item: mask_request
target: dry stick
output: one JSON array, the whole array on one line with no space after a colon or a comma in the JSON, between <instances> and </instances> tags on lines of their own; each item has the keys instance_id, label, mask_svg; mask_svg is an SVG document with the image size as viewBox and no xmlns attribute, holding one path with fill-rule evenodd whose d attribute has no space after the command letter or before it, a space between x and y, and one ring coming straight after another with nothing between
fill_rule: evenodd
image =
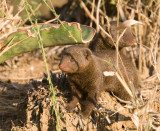
<instances>
[{"instance_id":1,"label":"dry stick","mask_svg":"<svg viewBox=\"0 0 160 131\"><path fill-rule=\"evenodd\" d=\"M140 35L139 37L140 43L141 43L139 47L139 70L141 74L142 70L142 62L141 58L142 54L142 45L141 47L142 41ZM140 15L139 11L140 5L140 0L138 0L138 2L136 6L136 9L138 13L138 21L140 21L140 17L139 13ZM139 27L140 27L140 26L139 25Z\"/></svg>"},{"instance_id":2,"label":"dry stick","mask_svg":"<svg viewBox=\"0 0 160 131\"><path fill-rule=\"evenodd\" d=\"M111 35L109 34L99 25L100 28L103 32L104 33L108 36L106 37L109 37L112 41L114 44L114 41Z\"/></svg>"},{"instance_id":3,"label":"dry stick","mask_svg":"<svg viewBox=\"0 0 160 131\"><path fill-rule=\"evenodd\" d=\"M159 80L160 82L160 68L159 66L159 71L156 67L156 73ZM159 20L160 22L160 5L159 3L159 8L158 15L157 24ZM156 34L158 34L157 42L156 42L158 46L158 41L160 38L160 37L159 33ZM156 32L159 32L160 32L160 29L158 28L157 29L158 31ZM158 60L158 65L160 65L159 60L158 58L157 62ZM157 27L159 27L160 27L160 24L158 24ZM157 55L158 53L158 47L157 49ZM158 57L160 57L159 55ZM157 64L155 65L157 66Z\"/></svg>"},{"instance_id":4,"label":"dry stick","mask_svg":"<svg viewBox=\"0 0 160 131\"><path fill-rule=\"evenodd\" d=\"M124 109L122 106L121 108L117 109L119 110L110 115L110 117L114 115Z\"/></svg>"},{"instance_id":5,"label":"dry stick","mask_svg":"<svg viewBox=\"0 0 160 131\"><path fill-rule=\"evenodd\" d=\"M21 25L21 26L25 24L29 19L30 18L34 15L34 14L42 5L42 3L40 3L34 11L25 19Z\"/></svg>"},{"instance_id":6,"label":"dry stick","mask_svg":"<svg viewBox=\"0 0 160 131\"><path fill-rule=\"evenodd\" d=\"M123 80L123 82L125 82L123 83L121 81L117 75L117 78L120 80L121 83L122 83L122 85L124 85L125 88L129 94L131 94L131 92L120 70L119 67L116 68L119 74L118 74L121 78ZM124 69L125 75L126 75L127 79L128 82L130 82L130 79L129 80L128 74L126 68L125 67L122 59L121 56L120 56L119 51L118 52L117 54L119 55L117 56L120 60ZM125 33L126 29L121 33L117 41L119 42L120 39L121 39L122 36L123 36L123 34ZM131 95L133 97L133 94ZM125 83L125 84L124 83Z\"/></svg>"},{"instance_id":7,"label":"dry stick","mask_svg":"<svg viewBox=\"0 0 160 131\"><path fill-rule=\"evenodd\" d=\"M53 1L51 0L49 0L50 4L51 7L54 8L53 3Z\"/></svg>"},{"instance_id":8,"label":"dry stick","mask_svg":"<svg viewBox=\"0 0 160 131\"><path fill-rule=\"evenodd\" d=\"M124 33L125 33L126 29L126 27L124 30L120 35L119 37L119 30L117 33L117 40L115 45L116 49L116 64L117 70L124 82L125 83L126 83L124 78L119 68L118 62L119 64L118 60L119 56L121 59L119 52L119 42ZM124 85L117 75L116 74L117 77L123 85L127 91L130 95L132 98L133 96L133 95L130 90L129 87ZM117 11L117 19L118 19L117 23L117 27L119 27L119 8L120 4L119 0L118 0ZM125 68L123 64L123 67L125 71L125 73L127 77L127 78L129 82L129 79ZM123 63L122 59L121 62Z\"/></svg>"},{"instance_id":9,"label":"dry stick","mask_svg":"<svg viewBox=\"0 0 160 131\"><path fill-rule=\"evenodd\" d=\"M105 4L105 0L101 0L103 1L103 9L105 15L106 13L106 9Z\"/></svg>"},{"instance_id":10,"label":"dry stick","mask_svg":"<svg viewBox=\"0 0 160 131\"><path fill-rule=\"evenodd\" d=\"M157 3L157 6L155 10L155 12L159 12L160 12L160 3L160 1L158 5ZM159 17L160 14L158 14L158 16L159 18L160 16ZM158 11L158 10L159 10L159 11Z\"/></svg>"},{"instance_id":11,"label":"dry stick","mask_svg":"<svg viewBox=\"0 0 160 131\"><path fill-rule=\"evenodd\" d=\"M116 56L117 60L116 63L117 61L117 70L124 82L126 83L124 78L120 70L119 71L118 60L118 56L120 58L122 65L125 71L125 75L127 76L127 80L130 81L128 75L128 74L125 67L123 62L119 53L119 47L118 49L119 42L124 33L125 33L126 29L126 27L121 34L120 33L120 37L118 31L117 33L117 41L115 45L116 49L117 57ZM117 8L118 12L117 16L119 19L119 10L120 8L122 12L123 11L119 3L119 2L118 0L118 4ZM127 91L130 95L131 90L130 92L130 90L127 86L124 86L128 88ZM119 23L118 22L120 21L117 21L117 27ZM133 97L133 93L131 96ZM128 91L129 89L129 93Z\"/></svg>"},{"instance_id":12,"label":"dry stick","mask_svg":"<svg viewBox=\"0 0 160 131\"><path fill-rule=\"evenodd\" d=\"M116 38L117 36L116 40L117 39L115 47L116 47L116 62L117 70L119 71L118 61L119 47L119 40L118 42L119 35L119 31L117 31L117 33ZM117 9L117 27L119 27L119 0L118 0Z\"/></svg>"},{"instance_id":13,"label":"dry stick","mask_svg":"<svg viewBox=\"0 0 160 131\"><path fill-rule=\"evenodd\" d=\"M8 15L9 13L9 11L7 5L6 0L4 1L7 12Z\"/></svg>"},{"instance_id":14,"label":"dry stick","mask_svg":"<svg viewBox=\"0 0 160 131\"><path fill-rule=\"evenodd\" d=\"M93 0L92 7L91 15L93 16L94 12L94 10L95 0ZM91 18L90 26L92 27L93 21Z\"/></svg>"},{"instance_id":15,"label":"dry stick","mask_svg":"<svg viewBox=\"0 0 160 131\"><path fill-rule=\"evenodd\" d=\"M97 31L98 33L100 29L99 26L99 10L101 2L101 0L98 1L98 2L96 14L96 19L97 27Z\"/></svg>"},{"instance_id":16,"label":"dry stick","mask_svg":"<svg viewBox=\"0 0 160 131\"><path fill-rule=\"evenodd\" d=\"M5 0L3 0L0 4L0 6L3 6L3 4Z\"/></svg>"},{"instance_id":17,"label":"dry stick","mask_svg":"<svg viewBox=\"0 0 160 131\"><path fill-rule=\"evenodd\" d=\"M126 77L127 75L127 80L130 81L125 67L123 62L119 54L118 54L120 59L122 63L122 65L125 71ZM122 78L123 78L123 76L120 71L121 70L118 70ZM132 87L131 89L133 89L133 85L131 85L133 83L130 83L131 88ZM123 35L125 31L121 34L121 38L122 36ZM135 91L133 90L132 90L133 92ZM123 80L125 81L124 78ZM117 43L116 45L118 45ZM126 30L126 29L125 28L125 30ZM119 39L120 41L120 38ZM118 41L117 42L118 44Z\"/></svg>"},{"instance_id":18,"label":"dry stick","mask_svg":"<svg viewBox=\"0 0 160 131\"><path fill-rule=\"evenodd\" d=\"M47 24L57 20L58 18L59 20L60 15L55 18L45 22L45 24Z\"/></svg>"},{"instance_id":19,"label":"dry stick","mask_svg":"<svg viewBox=\"0 0 160 131\"><path fill-rule=\"evenodd\" d=\"M151 51L151 54L154 64L152 64L156 72L157 77L160 81L160 74L158 73L157 66L156 58L156 54L158 54L158 42L160 37L158 33L157 36L156 46L157 44L156 48L155 46L156 51L154 56L153 51Z\"/></svg>"},{"instance_id":20,"label":"dry stick","mask_svg":"<svg viewBox=\"0 0 160 131\"><path fill-rule=\"evenodd\" d=\"M119 10L120 15L122 20L125 21L126 19L126 18L121 5L119 3L119 6L117 6Z\"/></svg>"},{"instance_id":21,"label":"dry stick","mask_svg":"<svg viewBox=\"0 0 160 131\"><path fill-rule=\"evenodd\" d=\"M150 51L151 51L150 47L147 47L147 46L140 43L137 43L137 44L142 46L144 48Z\"/></svg>"},{"instance_id":22,"label":"dry stick","mask_svg":"<svg viewBox=\"0 0 160 131\"><path fill-rule=\"evenodd\" d=\"M130 80L128 76L128 74L121 57L119 53L119 57L125 72L125 75L126 75L128 82L130 82ZM121 72L119 72L119 73L124 82L127 82L124 79L123 75L121 74ZM131 83L130 83L130 86L132 90L132 93L136 94L135 93L134 91L133 88L132 88L133 86L131 86ZM134 95L132 94L134 96ZM129 87L128 87L129 88ZM128 90L128 89L127 90ZM129 89L130 90L130 89Z\"/></svg>"},{"instance_id":23,"label":"dry stick","mask_svg":"<svg viewBox=\"0 0 160 131\"><path fill-rule=\"evenodd\" d=\"M6 20L5 22L1 24L0 29L0 30L11 21L12 20Z\"/></svg>"},{"instance_id":24,"label":"dry stick","mask_svg":"<svg viewBox=\"0 0 160 131\"><path fill-rule=\"evenodd\" d=\"M125 79L124 78L119 68L117 65L117 70L119 74L118 75L120 75L121 79L119 79L119 76L116 75L119 80L120 80L121 83L122 83L122 84L130 95L131 96L133 97L133 94L132 95L130 90L126 83ZM125 74L127 76L127 79L128 81L131 81L129 80L128 74L125 67L124 64L120 55L120 56L119 51L117 53L118 56L117 57L120 58L121 62L125 72ZM126 28L124 30L120 35L118 38L117 42L116 43L119 43L120 40L123 35L125 33L126 30ZM123 80L124 83L121 82L121 79ZM125 84L124 83L125 83Z\"/></svg>"}]
</instances>

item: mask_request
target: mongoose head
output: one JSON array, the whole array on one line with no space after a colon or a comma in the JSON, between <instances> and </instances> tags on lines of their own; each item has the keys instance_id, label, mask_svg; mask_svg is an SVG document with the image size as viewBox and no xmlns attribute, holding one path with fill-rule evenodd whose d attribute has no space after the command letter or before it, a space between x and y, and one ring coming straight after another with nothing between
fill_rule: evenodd
<instances>
[{"instance_id":1,"label":"mongoose head","mask_svg":"<svg viewBox=\"0 0 160 131\"><path fill-rule=\"evenodd\" d=\"M102 39L103 37L106 42L107 43L112 47L115 45L113 44L117 42L117 33L119 30L119 36L124 30L125 29L120 29L118 30L117 26L117 22L115 21L114 21L110 22L110 24L111 28L110 26L110 32L113 39L113 43L112 41L102 30L101 33ZM127 27L126 31L124 33L119 42L119 47L121 48L131 46L136 43L136 39L133 35L130 27ZM109 28L108 30L108 25L106 24L102 27L108 32ZM119 27L123 26L122 25L121 21L120 23L119 21Z\"/></svg>"},{"instance_id":2,"label":"mongoose head","mask_svg":"<svg viewBox=\"0 0 160 131\"><path fill-rule=\"evenodd\" d=\"M62 56L60 61L59 68L63 71L67 73L74 73L83 72L89 64L91 60L92 56L92 54L91 50L86 47L78 45L74 46L72 46L64 49L62 53Z\"/></svg>"}]
</instances>

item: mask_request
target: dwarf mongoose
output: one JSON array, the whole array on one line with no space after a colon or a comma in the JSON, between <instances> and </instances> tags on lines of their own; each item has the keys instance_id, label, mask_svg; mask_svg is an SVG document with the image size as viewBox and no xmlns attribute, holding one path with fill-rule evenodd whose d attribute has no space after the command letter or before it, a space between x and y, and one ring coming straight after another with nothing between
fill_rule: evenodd
<instances>
[{"instance_id":1,"label":"dwarf mongoose","mask_svg":"<svg viewBox=\"0 0 160 131\"><path fill-rule=\"evenodd\" d=\"M59 68L68 75L68 80L72 90L72 96L73 94L72 100L68 105L68 109L71 110L76 106L78 102L80 103L81 107L81 113L83 117L88 117L96 104L101 92L106 90L107 91L112 92L118 97L124 100L130 100L131 98L130 96L121 84L119 80L118 80L116 76L104 76L103 73L105 71L116 71L115 67L112 65L116 65L116 51L111 49L108 49L102 50L98 52L92 52L89 48L79 45L75 45L77 46L72 46L67 48L63 50L62 55L61 62L60 60ZM133 83L135 88L137 88L137 86L138 78L136 73L136 69L133 65L130 59L126 58L122 53L121 57L125 66L126 72L127 70L128 77ZM123 67L119 59L119 68L123 76L127 83L129 83ZM108 64L111 63L113 64Z\"/></svg>"},{"instance_id":2,"label":"dwarf mongoose","mask_svg":"<svg viewBox=\"0 0 160 131\"><path fill-rule=\"evenodd\" d=\"M103 29L108 33L110 32L111 35L113 39L113 42L110 37L109 37L101 30L95 37L91 42L89 45L89 48L94 51L102 50L108 48L115 48L114 42L115 44L117 40L117 31L119 31L119 35L125 30L123 29L118 30L117 27L117 23L116 21L112 21L111 23L110 21L110 29L109 29L107 24L103 25ZM119 42L119 46L120 50L121 48L133 45L135 42L136 44L136 40L131 31L130 27L127 27L126 31L124 33ZM122 23L120 21L119 26L120 27Z\"/></svg>"}]
</instances>

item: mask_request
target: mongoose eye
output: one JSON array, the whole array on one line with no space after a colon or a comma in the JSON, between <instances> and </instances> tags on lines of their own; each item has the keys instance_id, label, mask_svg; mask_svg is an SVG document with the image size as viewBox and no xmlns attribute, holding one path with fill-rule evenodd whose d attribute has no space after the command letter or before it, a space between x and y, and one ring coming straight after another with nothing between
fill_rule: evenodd
<instances>
[{"instance_id":1,"label":"mongoose eye","mask_svg":"<svg viewBox=\"0 0 160 131\"><path fill-rule=\"evenodd\" d=\"M70 62L73 62L74 61L71 57L70 60Z\"/></svg>"}]
</instances>

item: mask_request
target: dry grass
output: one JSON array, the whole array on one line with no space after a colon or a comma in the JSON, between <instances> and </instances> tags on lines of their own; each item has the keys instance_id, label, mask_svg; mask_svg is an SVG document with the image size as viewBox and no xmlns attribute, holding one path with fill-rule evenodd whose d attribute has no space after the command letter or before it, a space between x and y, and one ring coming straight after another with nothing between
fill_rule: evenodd
<instances>
[{"instance_id":1,"label":"dry grass","mask_svg":"<svg viewBox=\"0 0 160 131\"><path fill-rule=\"evenodd\" d=\"M118 0L115 4L117 4L117 16L113 17L108 17L106 14L106 7L102 3L106 0L98 0L98 3L96 4L95 0L91 1L92 0L87 0L85 1L79 0L81 6L85 13L86 17L90 18L90 23L91 27L94 23L99 31L99 29L104 31L107 36L112 37L108 33L103 30L101 25L106 22L108 23L113 20L126 20L133 19L144 23L144 25L136 25L132 27L133 32L136 37L137 45L133 47L126 48L126 53L130 54L134 63L138 68L141 80L141 91L140 98L135 100L131 105L126 105L126 108L131 108L133 111L132 121L134 122L137 127L137 130L149 130L153 129L158 130L160 125L160 94L159 96L160 90L160 3L158 0L142 1L141 0L137 1ZM2 0L0 3L0 43L1 43L6 36L12 32L19 30L20 26L24 25L28 19L22 20L20 14L24 9L23 0L20 5L17 13L13 16L13 6L6 3L6 0ZM34 11L38 11L38 10L41 5L41 2ZM4 45L1 44L0 49L3 48Z\"/></svg>"}]
</instances>

